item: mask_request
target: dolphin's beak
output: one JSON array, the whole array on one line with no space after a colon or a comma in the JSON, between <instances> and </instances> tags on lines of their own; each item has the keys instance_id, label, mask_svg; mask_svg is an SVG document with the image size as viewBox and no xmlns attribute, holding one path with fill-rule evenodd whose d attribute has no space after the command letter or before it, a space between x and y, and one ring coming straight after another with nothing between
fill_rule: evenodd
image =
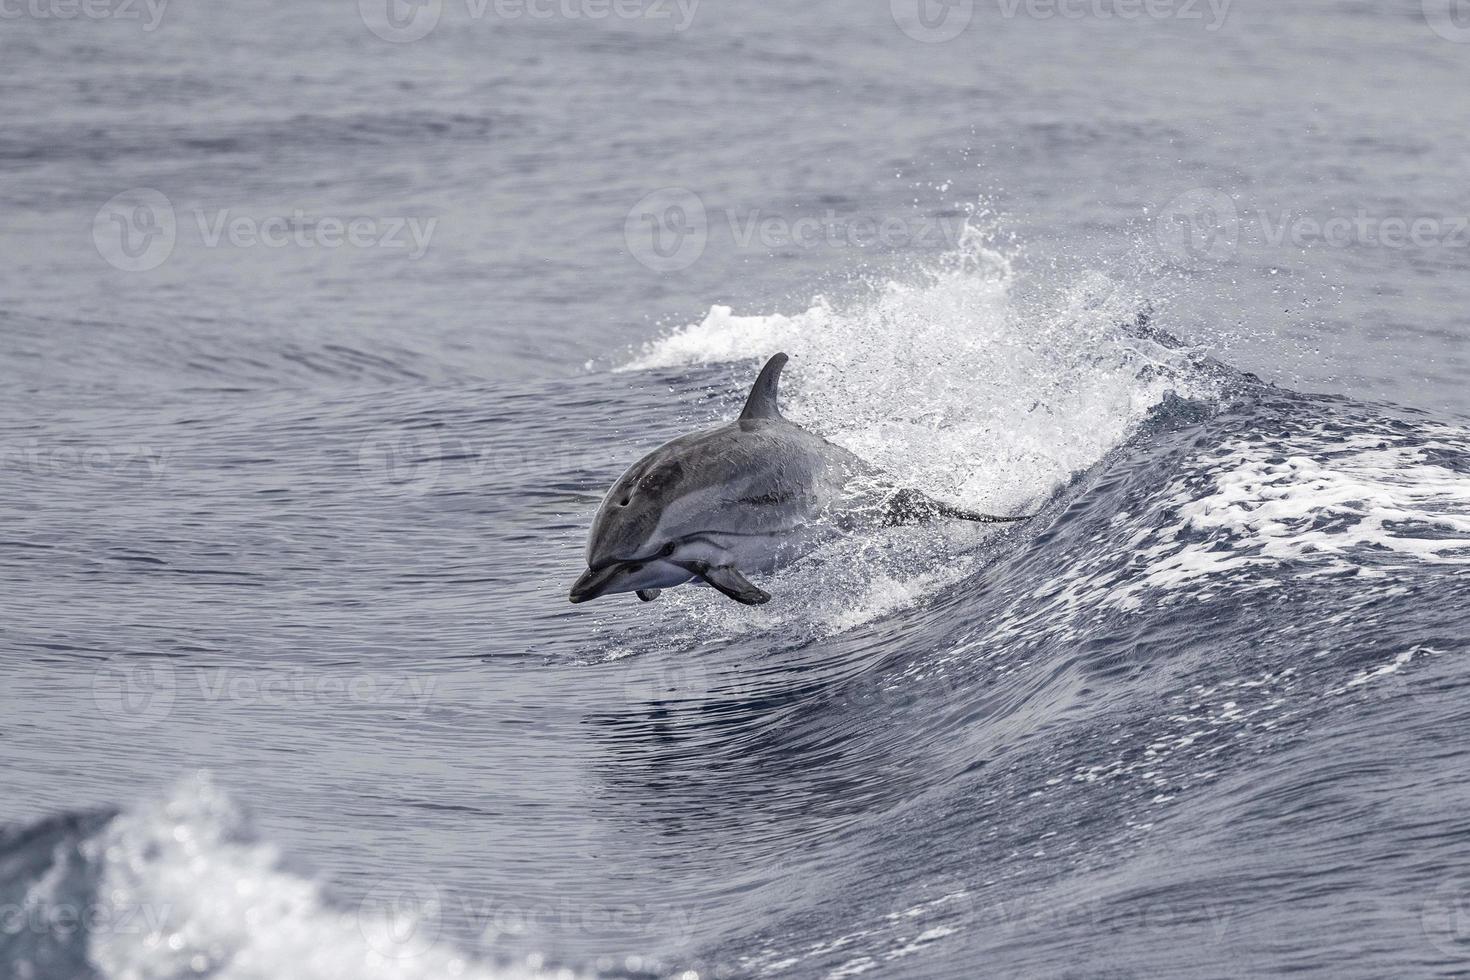
<instances>
[{"instance_id":1,"label":"dolphin's beak","mask_svg":"<svg viewBox=\"0 0 1470 980\"><path fill-rule=\"evenodd\" d=\"M599 597L621 569L622 565L614 564L599 570L589 569L579 577L570 590L569 598L572 603L584 602Z\"/></svg>"}]
</instances>

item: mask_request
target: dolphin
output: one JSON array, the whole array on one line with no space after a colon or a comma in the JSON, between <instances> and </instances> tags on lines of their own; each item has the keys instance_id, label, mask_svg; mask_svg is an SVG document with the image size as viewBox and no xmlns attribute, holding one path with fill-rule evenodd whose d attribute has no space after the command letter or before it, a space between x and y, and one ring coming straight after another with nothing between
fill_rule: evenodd
<instances>
[{"instance_id":1,"label":"dolphin","mask_svg":"<svg viewBox=\"0 0 1470 980\"><path fill-rule=\"evenodd\" d=\"M738 602L752 606L767 602L772 596L749 580L747 574L771 572L805 555L829 538L865 527L915 523L944 517L990 523L1025 520L1029 516L1001 517L964 510L888 482L882 473L853 454L783 418L778 405L779 378L789 357L779 352L763 366L736 421L675 439L635 462L610 488L593 519L586 552L588 568L570 589L570 602L581 603L608 594L634 592L642 601L652 601L665 589L692 582L707 585Z\"/></svg>"}]
</instances>

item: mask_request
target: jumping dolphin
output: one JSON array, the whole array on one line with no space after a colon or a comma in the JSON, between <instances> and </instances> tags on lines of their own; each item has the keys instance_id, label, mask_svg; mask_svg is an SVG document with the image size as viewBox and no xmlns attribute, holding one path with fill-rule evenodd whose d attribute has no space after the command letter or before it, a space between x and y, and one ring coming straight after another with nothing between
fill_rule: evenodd
<instances>
[{"instance_id":1,"label":"jumping dolphin","mask_svg":"<svg viewBox=\"0 0 1470 980\"><path fill-rule=\"evenodd\" d=\"M772 571L806 554L829 537L865 526L905 524L942 517L989 523L1017 521L1026 517L997 517L957 508L887 482L880 472L851 453L783 418L777 405L778 382L788 355L778 352L762 368L737 421L675 439L640 459L612 485L592 522L587 551L588 570L572 586L569 598L575 604L613 593L636 592L641 601L653 601L661 590L694 581L711 586L739 603L753 605L769 601L770 595L747 579L747 573Z\"/></svg>"}]
</instances>

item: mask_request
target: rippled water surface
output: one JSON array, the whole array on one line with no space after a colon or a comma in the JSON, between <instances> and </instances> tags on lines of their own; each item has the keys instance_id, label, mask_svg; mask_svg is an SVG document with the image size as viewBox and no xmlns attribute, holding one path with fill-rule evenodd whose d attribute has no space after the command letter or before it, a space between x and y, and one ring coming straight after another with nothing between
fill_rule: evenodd
<instances>
[{"instance_id":1,"label":"rippled water surface","mask_svg":"<svg viewBox=\"0 0 1470 980\"><path fill-rule=\"evenodd\" d=\"M1174 5L1155 17L1094 3L1049 18L1034 4L620 5L398 4L263 1L222 6L115 4L68 20L37 4L0 19L6 109L0 163L0 650L7 676L0 716L0 976L17 980L578 975L665 977L1447 975L1470 971L1470 782L1465 778L1470 514L1466 77L1470 36L1435 2ZM643 451L736 413L763 357L789 352L783 396L789 416L925 492L973 509L1038 516L1018 525L931 524L846 537L760 582L775 598L755 609L699 589L567 603L600 494Z\"/></svg>"}]
</instances>

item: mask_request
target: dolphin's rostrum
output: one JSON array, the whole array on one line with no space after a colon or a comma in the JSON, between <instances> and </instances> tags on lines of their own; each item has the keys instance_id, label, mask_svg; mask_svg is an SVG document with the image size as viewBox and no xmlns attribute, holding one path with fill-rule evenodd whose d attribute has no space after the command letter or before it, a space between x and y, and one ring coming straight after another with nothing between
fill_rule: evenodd
<instances>
[{"instance_id":1,"label":"dolphin's rostrum","mask_svg":"<svg viewBox=\"0 0 1470 980\"><path fill-rule=\"evenodd\" d=\"M769 601L770 595L745 577L790 563L831 537L865 526L903 524L944 517L983 522L1017 521L1025 517L997 517L963 510L888 483L881 473L857 457L783 418L778 407L778 385L788 355L778 352L763 367L737 421L679 438L655 450L628 469L610 488L593 521L587 549L588 570L574 583L569 596L574 604L612 593L635 592L642 601L652 601L662 589L692 582L709 585L738 602L753 605Z\"/></svg>"}]
</instances>

